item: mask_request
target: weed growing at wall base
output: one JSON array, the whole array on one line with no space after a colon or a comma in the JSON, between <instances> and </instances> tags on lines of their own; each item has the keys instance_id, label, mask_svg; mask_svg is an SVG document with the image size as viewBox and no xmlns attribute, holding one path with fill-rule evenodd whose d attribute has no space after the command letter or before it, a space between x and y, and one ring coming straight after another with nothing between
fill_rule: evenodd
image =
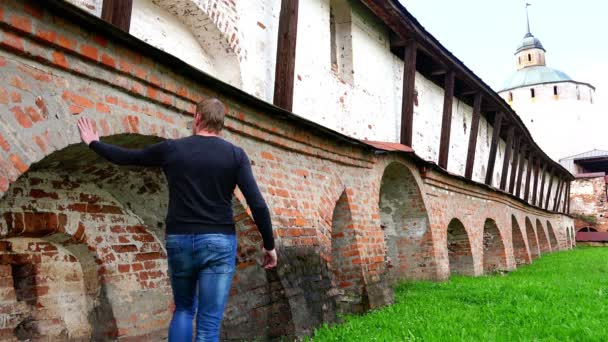
<instances>
[{"instance_id":1,"label":"weed growing at wall base","mask_svg":"<svg viewBox=\"0 0 608 342\"><path fill-rule=\"evenodd\" d=\"M495 275L477 278L455 277L448 282L408 282L400 284L396 289L396 304L361 316L347 316L342 324L332 327L324 326L315 332L313 341L604 341L608 340L608 328L605 323L608 312L608 248L587 247L543 256L532 264L505 275Z\"/></svg>"}]
</instances>

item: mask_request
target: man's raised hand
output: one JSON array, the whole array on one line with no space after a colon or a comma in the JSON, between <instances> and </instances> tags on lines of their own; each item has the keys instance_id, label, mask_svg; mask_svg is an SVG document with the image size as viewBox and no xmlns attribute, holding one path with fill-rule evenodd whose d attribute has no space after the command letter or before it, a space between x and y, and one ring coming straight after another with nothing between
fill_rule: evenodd
<instances>
[{"instance_id":1,"label":"man's raised hand","mask_svg":"<svg viewBox=\"0 0 608 342\"><path fill-rule=\"evenodd\" d=\"M86 118L82 117L78 120L78 126L80 133L81 138L83 142L87 145L94 141L99 141L99 136L94 127L92 121Z\"/></svg>"}]
</instances>

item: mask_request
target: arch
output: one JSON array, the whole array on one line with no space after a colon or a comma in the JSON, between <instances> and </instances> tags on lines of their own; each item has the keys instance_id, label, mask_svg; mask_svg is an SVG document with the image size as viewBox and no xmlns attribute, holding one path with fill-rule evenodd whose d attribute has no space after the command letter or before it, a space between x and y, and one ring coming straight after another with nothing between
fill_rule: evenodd
<instances>
[{"instance_id":1,"label":"arch","mask_svg":"<svg viewBox=\"0 0 608 342\"><path fill-rule=\"evenodd\" d=\"M551 249L551 250L556 251L560 249L559 246L553 227L550 222L551 221L547 221L547 229L549 237L549 241Z\"/></svg>"},{"instance_id":2,"label":"arch","mask_svg":"<svg viewBox=\"0 0 608 342\"><path fill-rule=\"evenodd\" d=\"M367 294L364 290L364 285L363 272L360 265L357 261L361 258L357 245L356 236L353 223L349 201L345 190L336 203L332 216L331 241L331 253L330 270L333 282L333 287L337 289L338 294L335 298L337 310L344 313L360 313L369 309L369 305Z\"/></svg>"},{"instance_id":3,"label":"arch","mask_svg":"<svg viewBox=\"0 0 608 342\"><path fill-rule=\"evenodd\" d=\"M10 307L14 318L20 319L8 321L13 323L7 327L13 329L14 336L21 340L37 339L42 337L61 340L69 338L74 339L98 340L117 336L117 329L113 310L105 295L106 289L98 272L95 255L84 244L71 242L66 244L52 241L56 236L39 238L25 237L16 237L0 240L3 247L0 252L0 269L4 269L8 274L13 286L3 282L1 286L0 307Z\"/></svg>"},{"instance_id":4,"label":"arch","mask_svg":"<svg viewBox=\"0 0 608 342\"><path fill-rule=\"evenodd\" d=\"M447 240L448 258L450 273L454 275L475 275L473 255L470 242L469 236L464 226L461 221L455 218L450 221L447 230Z\"/></svg>"},{"instance_id":5,"label":"arch","mask_svg":"<svg viewBox=\"0 0 608 342\"><path fill-rule=\"evenodd\" d=\"M175 55L190 64L236 87L242 86L240 59L245 52L240 49L237 36L241 35L231 26L229 18L224 18L220 28L218 20L222 17L223 3L213 9L205 2L190 0L134 0L131 27L131 34ZM191 53L194 48L191 43L186 49L185 42L190 40L190 35L198 44L202 53ZM209 15L210 10L215 12L215 15ZM166 25L159 25L160 20Z\"/></svg>"},{"instance_id":6,"label":"arch","mask_svg":"<svg viewBox=\"0 0 608 342\"><path fill-rule=\"evenodd\" d=\"M411 171L404 165L394 161L386 167L382 176L379 194L379 205L381 225L385 238L389 281L397 281L403 279L418 279L428 277L431 271L432 239L429 227L429 220L420 189Z\"/></svg>"},{"instance_id":7,"label":"arch","mask_svg":"<svg viewBox=\"0 0 608 342\"><path fill-rule=\"evenodd\" d=\"M597 232L597 229L596 229L592 227L584 227L580 229L579 228L578 232Z\"/></svg>"},{"instance_id":8,"label":"arch","mask_svg":"<svg viewBox=\"0 0 608 342\"><path fill-rule=\"evenodd\" d=\"M528 217L527 216L525 220L526 230L526 234L531 257L532 260L538 258L540 255L540 251L537 236L533 226L532 223Z\"/></svg>"},{"instance_id":9,"label":"arch","mask_svg":"<svg viewBox=\"0 0 608 342\"><path fill-rule=\"evenodd\" d=\"M129 305L145 291L151 299L145 303L151 319L168 320L171 314L171 297L164 251L159 232L162 231L166 204L166 187L164 178L159 170L142 170L138 168L116 167L103 160L83 144L74 144L51 153L30 166L9 188L0 201L3 213L0 219L0 226L5 228L0 237L19 242L34 238L53 245L49 251L64 249L64 259L50 259L44 266L62 270L60 263L70 259L79 265L80 271L71 273L71 277L82 282L79 297L85 298L85 310L80 321L80 331L88 331L88 338L99 340L118 335L119 330L126 336L140 336L154 331L133 327L129 319L138 310L136 305ZM156 137L137 135L118 135L105 138L107 141L129 147L137 147L159 141ZM72 318L64 324L68 329ZM77 285L71 284L65 290Z\"/></svg>"},{"instance_id":10,"label":"arch","mask_svg":"<svg viewBox=\"0 0 608 342\"><path fill-rule=\"evenodd\" d=\"M517 266L524 264L528 264L532 261L520 227L514 215L512 215L512 234L513 252L515 261Z\"/></svg>"},{"instance_id":11,"label":"arch","mask_svg":"<svg viewBox=\"0 0 608 342\"><path fill-rule=\"evenodd\" d=\"M491 219L486 219L483 232L483 265L484 273L490 273L507 269L506 268L506 253L503 239L500 231L497 226L495 221Z\"/></svg>"},{"instance_id":12,"label":"arch","mask_svg":"<svg viewBox=\"0 0 608 342\"><path fill-rule=\"evenodd\" d=\"M551 246L545 230L540 220L538 218L536 221L536 228L538 240L540 251L542 253L550 253L551 251Z\"/></svg>"}]
</instances>

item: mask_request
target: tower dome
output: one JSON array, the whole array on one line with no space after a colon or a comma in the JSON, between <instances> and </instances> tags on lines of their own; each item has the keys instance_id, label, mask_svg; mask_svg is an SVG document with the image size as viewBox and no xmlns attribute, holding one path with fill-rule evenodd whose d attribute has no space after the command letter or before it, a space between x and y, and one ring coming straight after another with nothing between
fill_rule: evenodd
<instances>
[{"instance_id":1,"label":"tower dome","mask_svg":"<svg viewBox=\"0 0 608 342\"><path fill-rule=\"evenodd\" d=\"M539 39L535 37L528 31L524 37L522 41L517 48L516 53L516 54L524 50L531 49L540 49L544 51L546 51L543 46ZM529 25L528 28L529 30Z\"/></svg>"}]
</instances>

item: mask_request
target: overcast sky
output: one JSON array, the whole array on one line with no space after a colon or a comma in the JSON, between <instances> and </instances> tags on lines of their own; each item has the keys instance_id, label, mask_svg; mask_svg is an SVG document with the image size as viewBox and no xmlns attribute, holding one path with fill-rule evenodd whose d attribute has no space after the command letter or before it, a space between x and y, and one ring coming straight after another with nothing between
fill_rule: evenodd
<instances>
[{"instance_id":1,"label":"overcast sky","mask_svg":"<svg viewBox=\"0 0 608 342\"><path fill-rule=\"evenodd\" d=\"M488 84L495 89L499 88L507 77L515 70L514 52L526 32L525 25L525 1L517 0L400 0L404 5L432 35ZM530 16L531 32L540 40L547 51L546 60L548 66L564 71L575 80L590 83L596 87L596 99L603 102L601 108L608 108L608 45L606 36L608 35L608 0L528 0Z\"/></svg>"}]
</instances>

